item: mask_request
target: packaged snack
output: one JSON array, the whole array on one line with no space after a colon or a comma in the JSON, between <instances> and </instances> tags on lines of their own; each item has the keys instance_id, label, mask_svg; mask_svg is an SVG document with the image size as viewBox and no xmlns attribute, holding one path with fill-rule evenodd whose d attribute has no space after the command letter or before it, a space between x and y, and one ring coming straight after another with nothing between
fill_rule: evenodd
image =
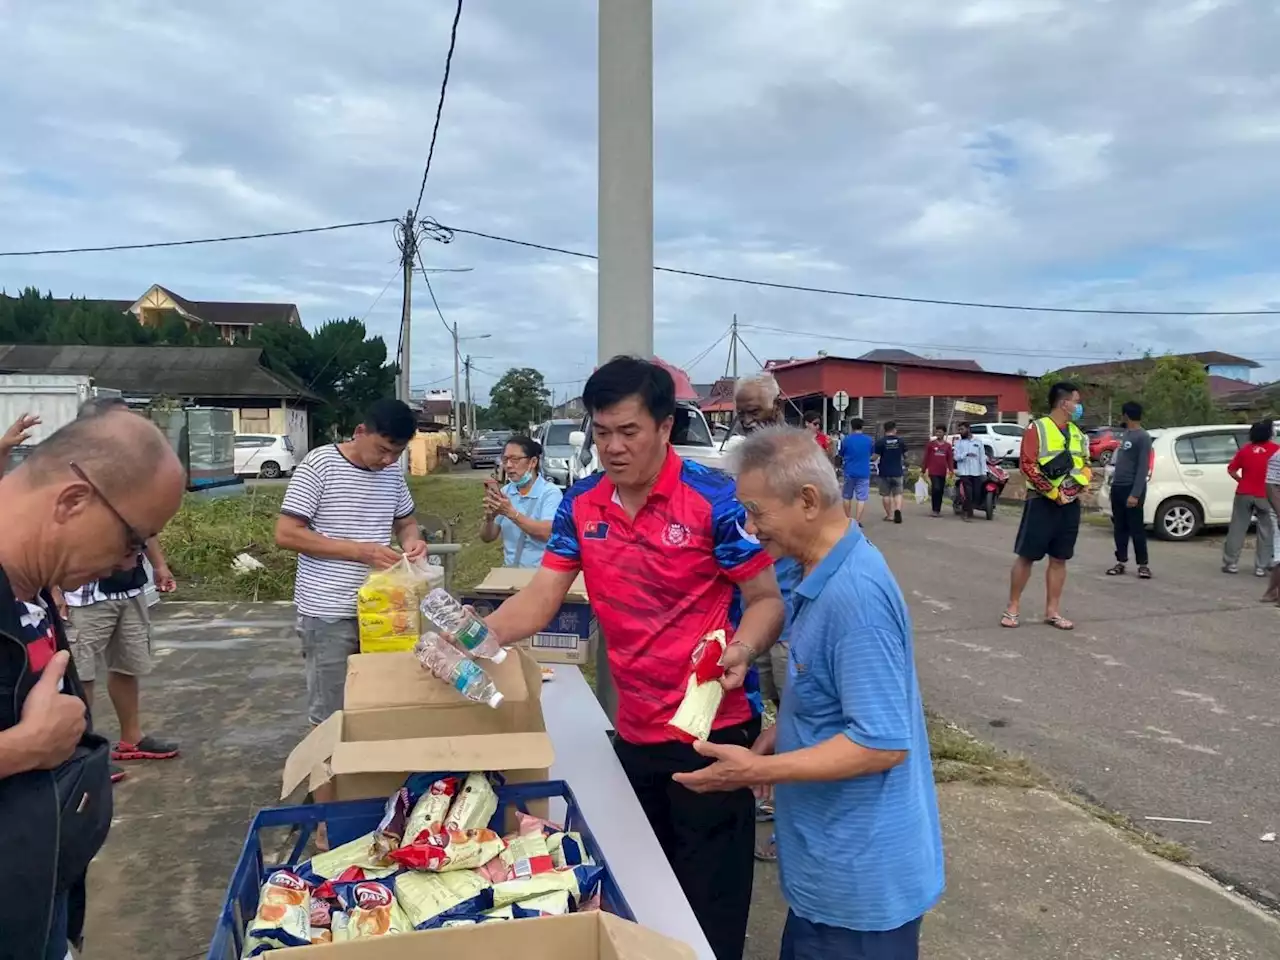
<instances>
[{"instance_id":1,"label":"packaged snack","mask_svg":"<svg viewBox=\"0 0 1280 960\"><path fill-rule=\"evenodd\" d=\"M396 879L395 894L396 900L414 929L425 929L439 925L449 919L481 912L493 906L493 887L473 870L457 870L444 873L408 872L402 874Z\"/></svg>"},{"instance_id":2,"label":"packaged snack","mask_svg":"<svg viewBox=\"0 0 1280 960\"><path fill-rule=\"evenodd\" d=\"M525 834L517 833L506 838L506 848L501 851L501 858L507 869L504 880L511 880L529 877L554 869L554 863L546 839L540 831Z\"/></svg>"},{"instance_id":3,"label":"packaged snack","mask_svg":"<svg viewBox=\"0 0 1280 960\"><path fill-rule=\"evenodd\" d=\"M567 890L558 890L550 893L529 898L511 905L508 909L512 910L515 919L532 917L564 915L570 912L570 896Z\"/></svg>"},{"instance_id":4,"label":"packaged snack","mask_svg":"<svg viewBox=\"0 0 1280 960\"><path fill-rule=\"evenodd\" d=\"M425 831L439 831L442 827L452 802L458 790L460 780L456 777L446 777L434 781L413 806L405 828L404 837L405 842L412 843Z\"/></svg>"},{"instance_id":5,"label":"packaged snack","mask_svg":"<svg viewBox=\"0 0 1280 960\"><path fill-rule=\"evenodd\" d=\"M354 867L364 870L363 879L380 879L395 873L398 868L377 863L372 858L371 853L376 835L372 832L329 851L317 854L297 868L298 874L310 884L317 885L325 880L338 878L347 869Z\"/></svg>"},{"instance_id":6,"label":"packaged snack","mask_svg":"<svg viewBox=\"0 0 1280 960\"><path fill-rule=\"evenodd\" d=\"M603 876L603 868L596 866L580 866L575 868L548 871L528 878L512 880L492 885L492 894L494 907L526 901L531 898L562 891L567 892L574 902L591 895Z\"/></svg>"},{"instance_id":7,"label":"packaged snack","mask_svg":"<svg viewBox=\"0 0 1280 960\"><path fill-rule=\"evenodd\" d=\"M583 865L594 865L592 858L587 854L585 845L580 834L574 832L554 833L545 839L554 868L559 869Z\"/></svg>"},{"instance_id":8,"label":"packaged snack","mask_svg":"<svg viewBox=\"0 0 1280 960\"><path fill-rule=\"evenodd\" d=\"M517 818L518 832L522 834L540 832L546 837L564 830L563 826L552 821L543 819L521 811L517 811Z\"/></svg>"},{"instance_id":9,"label":"packaged snack","mask_svg":"<svg viewBox=\"0 0 1280 960\"><path fill-rule=\"evenodd\" d=\"M695 649L693 656L693 669L688 680L684 697L675 715L668 724L683 740L705 740L709 735L724 695L724 690L718 680L725 673L719 661L727 647L725 630L716 630L706 635Z\"/></svg>"},{"instance_id":10,"label":"packaged snack","mask_svg":"<svg viewBox=\"0 0 1280 960\"><path fill-rule=\"evenodd\" d=\"M332 941L336 943L345 941L350 939L350 916L346 911L340 910L335 910L332 914L332 923L331 927Z\"/></svg>"},{"instance_id":11,"label":"packaged snack","mask_svg":"<svg viewBox=\"0 0 1280 960\"><path fill-rule=\"evenodd\" d=\"M371 640L385 640L392 637L414 635L416 624L408 613L399 610L380 614L362 613L358 617L359 628L362 639Z\"/></svg>"},{"instance_id":12,"label":"packaged snack","mask_svg":"<svg viewBox=\"0 0 1280 960\"><path fill-rule=\"evenodd\" d=\"M352 892L353 902L349 904L349 938L353 939L407 932L412 928L402 919L398 927L394 893L389 886L375 881L366 881L355 885Z\"/></svg>"},{"instance_id":13,"label":"packaged snack","mask_svg":"<svg viewBox=\"0 0 1280 960\"><path fill-rule=\"evenodd\" d=\"M373 862L384 865L388 863L390 854L400 846L405 834L411 806L409 790L403 786L389 798L383 817L373 834L374 838L370 847L370 858Z\"/></svg>"},{"instance_id":14,"label":"packaged snack","mask_svg":"<svg viewBox=\"0 0 1280 960\"><path fill-rule=\"evenodd\" d=\"M418 638L421 617L418 608L425 574L402 557L396 564L385 570L372 572L357 592L357 612L361 652L371 653L410 650Z\"/></svg>"},{"instance_id":15,"label":"packaged snack","mask_svg":"<svg viewBox=\"0 0 1280 960\"><path fill-rule=\"evenodd\" d=\"M276 948L310 945L311 941L310 906L310 894L304 881L296 874L287 870L277 870L270 875L261 889L259 903L254 919L250 922L246 931L244 957L252 957Z\"/></svg>"},{"instance_id":16,"label":"packaged snack","mask_svg":"<svg viewBox=\"0 0 1280 960\"><path fill-rule=\"evenodd\" d=\"M497 809L498 802L496 793L483 773L471 773L467 777L445 820L445 829L452 832L459 832L487 826Z\"/></svg>"},{"instance_id":17,"label":"packaged snack","mask_svg":"<svg viewBox=\"0 0 1280 960\"><path fill-rule=\"evenodd\" d=\"M311 944L332 942L332 915L334 908L334 901L323 899L317 896L313 891L310 909Z\"/></svg>"},{"instance_id":18,"label":"packaged snack","mask_svg":"<svg viewBox=\"0 0 1280 960\"><path fill-rule=\"evenodd\" d=\"M503 853L504 840L488 827L463 831L425 830L411 843L404 845L390 854L391 859L403 867L438 872L475 869L488 863Z\"/></svg>"}]
</instances>

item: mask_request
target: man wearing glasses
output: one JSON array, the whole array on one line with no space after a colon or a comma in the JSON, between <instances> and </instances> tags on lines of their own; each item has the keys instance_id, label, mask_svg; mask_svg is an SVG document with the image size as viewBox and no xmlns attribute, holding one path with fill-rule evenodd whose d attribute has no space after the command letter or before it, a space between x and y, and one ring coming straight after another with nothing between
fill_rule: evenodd
<instances>
[{"instance_id":1,"label":"man wearing glasses","mask_svg":"<svg viewBox=\"0 0 1280 960\"><path fill-rule=\"evenodd\" d=\"M98 661L106 663L107 690L118 720L121 735L112 748L112 760L120 761L173 759L179 752L179 744L142 731L140 712L140 678L152 673L151 632L148 607L144 593L149 576L142 558L147 557L154 571L156 589L164 594L175 590L175 581L156 537L142 538L130 529L130 539L137 547L132 564L76 589L53 592L56 600L61 592L60 611L72 624L71 649L89 704L93 703ZM83 404L77 417L84 419L111 413L129 413L127 405L120 398L98 398ZM125 769L113 764L111 772L113 783L125 778ZM72 469L86 482L92 482L73 465Z\"/></svg>"},{"instance_id":2,"label":"man wearing glasses","mask_svg":"<svg viewBox=\"0 0 1280 960\"><path fill-rule=\"evenodd\" d=\"M19 467L0 481L0 863L0 955L27 958L64 958L69 940L78 943L84 918L86 870L110 828L112 805L108 743L93 733L86 698L48 585L61 584L72 590L134 564L139 553L178 510L185 488L185 471L164 437L152 423L131 414L112 412L73 421L38 445Z\"/></svg>"}]
</instances>

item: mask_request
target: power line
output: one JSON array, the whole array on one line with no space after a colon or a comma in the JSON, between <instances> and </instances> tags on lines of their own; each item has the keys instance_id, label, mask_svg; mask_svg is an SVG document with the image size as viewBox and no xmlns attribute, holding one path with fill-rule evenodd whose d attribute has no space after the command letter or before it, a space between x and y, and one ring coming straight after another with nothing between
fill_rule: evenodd
<instances>
[{"instance_id":1,"label":"power line","mask_svg":"<svg viewBox=\"0 0 1280 960\"><path fill-rule=\"evenodd\" d=\"M440 125L457 37L458 28L464 0L457 0L455 13L452 24L449 42L430 143L419 192L414 209L415 220L425 192Z\"/></svg>"},{"instance_id":2,"label":"power line","mask_svg":"<svg viewBox=\"0 0 1280 960\"><path fill-rule=\"evenodd\" d=\"M716 348L732 331L732 327L729 327L712 343L695 357L681 366L681 368L687 371L700 362Z\"/></svg>"},{"instance_id":3,"label":"power line","mask_svg":"<svg viewBox=\"0 0 1280 960\"><path fill-rule=\"evenodd\" d=\"M388 290L391 284L399 274L399 269L392 275L365 312L360 321L363 324ZM316 372L307 386L308 390L312 388L321 375L341 351L344 343L340 341L323 365ZM399 347L396 354L399 360Z\"/></svg>"},{"instance_id":4,"label":"power line","mask_svg":"<svg viewBox=\"0 0 1280 960\"><path fill-rule=\"evenodd\" d=\"M902 296L767 281L657 265L653 269L658 272L757 287L883 301L978 309L1078 315L1159 316L1207 317L1212 316L1267 316L1280 315L1280 309L1236 310L1212 311L1065 307L1044 306ZM425 218L426 235L439 242L450 242L453 234L461 234L513 245L585 259L598 260L597 255L581 251L541 244L463 228L443 225L430 218Z\"/></svg>"},{"instance_id":5,"label":"power line","mask_svg":"<svg viewBox=\"0 0 1280 960\"><path fill-rule=\"evenodd\" d=\"M0 257L17 257L152 249L198 245L319 233L392 223L397 221L393 218L342 223L316 227L248 234L170 241L130 244L118 244L101 246L13 251L0 251Z\"/></svg>"}]
</instances>

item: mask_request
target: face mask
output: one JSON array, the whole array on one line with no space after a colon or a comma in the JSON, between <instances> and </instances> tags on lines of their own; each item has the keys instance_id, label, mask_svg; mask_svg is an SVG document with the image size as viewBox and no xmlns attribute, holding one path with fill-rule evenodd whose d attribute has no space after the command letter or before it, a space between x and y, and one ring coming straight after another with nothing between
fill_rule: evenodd
<instances>
[{"instance_id":1,"label":"face mask","mask_svg":"<svg viewBox=\"0 0 1280 960\"><path fill-rule=\"evenodd\" d=\"M533 481L533 472L530 470L513 482L517 488L521 488Z\"/></svg>"},{"instance_id":2,"label":"face mask","mask_svg":"<svg viewBox=\"0 0 1280 960\"><path fill-rule=\"evenodd\" d=\"M1072 412L1072 420L1078 421L1083 417L1084 411L1084 407L1082 403L1077 402Z\"/></svg>"}]
</instances>

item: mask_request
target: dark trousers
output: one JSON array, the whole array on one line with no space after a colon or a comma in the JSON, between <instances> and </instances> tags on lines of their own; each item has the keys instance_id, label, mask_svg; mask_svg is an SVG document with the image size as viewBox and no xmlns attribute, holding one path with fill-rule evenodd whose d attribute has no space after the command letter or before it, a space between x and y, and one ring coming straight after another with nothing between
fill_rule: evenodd
<instances>
[{"instance_id":1,"label":"dark trousers","mask_svg":"<svg viewBox=\"0 0 1280 960\"><path fill-rule=\"evenodd\" d=\"M918 960L921 919L916 919L898 928L888 931L859 931L813 923L789 912L784 929L779 960Z\"/></svg>"},{"instance_id":2,"label":"dark trousers","mask_svg":"<svg viewBox=\"0 0 1280 960\"><path fill-rule=\"evenodd\" d=\"M754 869L755 809L754 795L748 788L726 793L696 794L672 780L674 772L692 772L709 764L689 744L674 742L641 745L629 743L616 737L615 750L651 826L717 960L741 960L744 951ZM750 747L761 730L759 719L711 733L710 741Z\"/></svg>"},{"instance_id":3,"label":"dark trousers","mask_svg":"<svg viewBox=\"0 0 1280 960\"><path fill-rule=\"evenodd\" d=\"M980 481L984 478L973 476L956 476L955 481L957 485L962 506L963 515L972 518L980 487Z\"/></svg>"},{"instance_id":4,"label":"dark trousers","mask_svg":"<svg viewBox=\"0 0 1280 960\"><path fill-rule=\"evenodd\" d=\"M931 503L932 512L936 514L941 512L945 489L945 483L946 479L945 475L930 475L929 479Z\"/></svg>"},{"instance_id":5,"label":"dark trousers","mask_svg":"<svg viewBox=\"0 0 1280 960\"><path fill-rule=\"evenodd\" d=\"M1129 507L1127 503L1132 491L1132 485L1112 485L1110 495L1115 546L1115 557L1119 563L1128 563L1128 540L1132 539L1136 564L1146 566L1149 561L1146 530L1143 516L1145 495L1135 507Z\"/></svg>"}]
</instances>

